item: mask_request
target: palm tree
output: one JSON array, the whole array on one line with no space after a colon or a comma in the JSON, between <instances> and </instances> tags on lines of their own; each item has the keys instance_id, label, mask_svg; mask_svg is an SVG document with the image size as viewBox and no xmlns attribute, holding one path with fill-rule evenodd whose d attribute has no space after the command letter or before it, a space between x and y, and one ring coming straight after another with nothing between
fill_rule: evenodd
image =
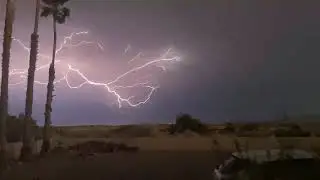
<instances>
[{"instance_id":1,"label":"palm tree","mask_svg":"<svg viewBox=\"0 0 320 180\"><path fill-rule=\"evenodd\" d=\"M30 128L30 124L32 116L33 98L34 76L35 76L36 64L38 52L38 37L39 39L38 32L39 16L40 4L40 0L36 0L36 10L35 15L34 30L32 34L31 35L31 41L30 48L31 46L29 57L29 62L28 77L27 86L25 107L24 122L23 142L23 146L21 149L21 154L20 159L22 160L28 160L32 152L31 151L31 141Z\"/></svg>"},{"instance_id":2,"label":"palm tree","mask_svg":"<svg viewBox=\"0 0 320 180\"><path fill-rule=\"evenodd\" d=\"M5 28L4 26L3 44L2 63L1 91L0 102L0 156L1 168L4 168L6 165L6 142L7 144L6 137L6 121L8 114L8 82L9 74L10 52L12 40L12 37L13 25L15 9L12 0L7 0L6 3Z\"/></svg>"},{"instance_id":3,"label":"palm tree","mask_svg":"<svg viewBox=\"0 0 320 180\"><path fill-rule=\"evenodd\" d=\"M67 17L69 17L70 13L70 9L64 7L65 3L69 0L41 0L45 3L42 9L41 16L46 17L47 17L51 15L53 19L53 33L54 37L53 42L52 61L49 68L49 74L47 88L47 94L45 108L45 122L43 132L43 142L41 150L41 154L44 154L49 151L50 147L50 135L51 115L52 109L53 93L54 89L55 69L55 62L56 50L57 32L56 25L57 23L61 24L65 23Z\"/></svg>"}]
</instances>

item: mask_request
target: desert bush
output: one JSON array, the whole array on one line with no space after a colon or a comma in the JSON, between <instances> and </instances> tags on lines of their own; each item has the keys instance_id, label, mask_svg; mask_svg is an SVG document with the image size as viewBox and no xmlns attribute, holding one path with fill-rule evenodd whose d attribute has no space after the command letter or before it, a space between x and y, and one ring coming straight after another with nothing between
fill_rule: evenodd
<instances>
[{"instance_id":1,"label":"desert bush","mask_svg":"<svg viewBox=\"0 0 320 180\"><path fill-rule=\"evenodd\" d=\"M291 130L287 130L279 129L281 130L276 130L274 131L274 135L277 137L310 137L311 133L309 132L296 132Z\"/></svg>"},{"instance_id":2,"label":"desert bush","mask_svg":"<svg viewBox=\"0 0 320 180\"><path fill-rule=\"evenodd\" d=\"M55 133L60 136L68 138L86 138L87 134L88 133L84 133L83 130L72 130L61 128L54 128L54 133Z\"/></svg>"},{"instance_id":3,"label":"desert bush","mask_svg":"<svg viewBox=\"0 0 320 180\"><path fill-rule=\"evenodd\" d=\"M241 126L240 126L236 133L238 135L236 136L243 137L251 137L262 136L265 134L263 133L260 134L258 130L258 126L257 124L249 123L251 124L247 123L249 124L245 124Z\"/></svg>"},{"instance_id":4,"label":"desert bush","mask_svg":"<svg viewBox=\"0 0 320 180\"><path fill-rule=\"evenodd\" d=\"M207 126L202 123L201 122L199 119L195 118L188 114L181 114L176 117L175 124L172 124L169 128L170 135L171 134L178 133L182 133L188 130L199 133L203 133L207 132Z\"/></svg>"},{"instance_id":5,"label":"desert bush","mask_svg":"<svg viewBox=\"0 0 320 180\"><path fill-rule=\"evenodd\" d=\"M22 140L23 133L24 121L22 115L20 118L15 116L8 116L6 123L7 128L6 137L8 142L18 142ZM37 125L35 120L31 120L30 122L31 130L31 134L36 140L41 139L41 130L39 126Z\"/></svg>"},{"instance_id":6,"label":"desert bush","mask_svg":"<svg viewBox=\"0 0 320 180\"><path fill-rule=\"evenodd\" d=\"M303 131L300 127L300 126L293 124L286 128L281 128L277 129L274 131L274 135L277 137L310 137L311 135L311 133L306 131Z\"/></svg>"},{"instance_id":7,"label":"desert bush","mask_svg":"<svg viewBox=\"0 0 320 180\"><path fill-rule=\"evenodd\" d=\"M137 152L139 149L139 147L135 146L128 146L127 144L121 143L111 142L97 141L91 140L93 141L88 141L76 144L68 147L69 150L78 152L81 154L103 153L122 152Z\"/></svg>"},{"instance_id":8,"label":"desert bush","mask_svg":"<svg viewBox=\"0 0 320 180\"><path fill-rule=\"evenodd\" d=\"M234 125L232 123L228 122L225 124L225 127L222 132L233 133L237 130L236 129Z\"/></svg>"}]
</instances>

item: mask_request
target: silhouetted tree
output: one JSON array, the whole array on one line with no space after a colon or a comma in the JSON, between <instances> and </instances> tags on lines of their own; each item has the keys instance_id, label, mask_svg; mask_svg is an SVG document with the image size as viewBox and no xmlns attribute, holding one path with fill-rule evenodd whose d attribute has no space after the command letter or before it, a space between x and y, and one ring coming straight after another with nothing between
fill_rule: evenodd
<instances>
[{"instance_id":1,"label":"silhouetted tree","mask_svg":"<svg viewBox=\"0 0 320 180\"><path fill-rule=\"evenodd\" d=\"M41 0L45 3L42 9L41 16L44 17L52 16L53 20L53 36L54 34L53 43L52 60L49 69L49 74L47 88L47 92L45 108L45 121L43 133L43 142L41 152L41 154L44 154L49 151L50 147L50 141L51 137L50 133L51 117L52 108L53 94L54 89L55 69L55 64L57 33L56 23L62 24L66 22L66 18L70 16L70 9L64 7L65 3L69 0Z\"/></svg>"},{"instance_id":2,"label":"silhouetted tree","mask_svg":"<svg viewBox=\"0 0 320 180\"><path fill-rule=\"evenodd\" d=\"M8 114L8 86L9 70L10 56L10 52L12 40L12 35L14 18L15 8L14 4L11 0L7 0L6 3L6 7L5 24L3 36L3 43L2 64L2 68L1 87L0 108L0 157L1 169L6 167L7 163L6 148L6 121Z\"/></svg>"},{"instance_id":3,"label":"silhouetted tree","mask_svg":"<svg viewBox=\"0 0 320 180\"><path fill-rule=\"evenodd\" d=\"M190 130L198 133L202 133L206 132L207 129L205 125L201 123L199 119L193 118L191 115L187 114L181 114L176 117L176 120L175 124L171 125L170 130L169 130L171 134L176 133L181 133L187 130Z\"/></svg>"},{"instance_id":4,"label":"silhouetted tree","mask_svg":"<svg viewBox=\"0 0 320 180\"><path fill-rule=\"evenodd\" d=\"M31 139L30 132L29 121L31 121L32 114L33 100L33 93L34 81L38 51L38 30L39 18L40 4L40 0L36 0L36 10L35 15L34 30L32 34L31 35L31 39L30 48L31 46L29 57L29 65L28 74L27 87L26 94L25 111L24 118L23 141L23 145L21 149L21 153L20 160L26 160L30 158L32 152L31 149Z\"/></svg>"}]
</instances>

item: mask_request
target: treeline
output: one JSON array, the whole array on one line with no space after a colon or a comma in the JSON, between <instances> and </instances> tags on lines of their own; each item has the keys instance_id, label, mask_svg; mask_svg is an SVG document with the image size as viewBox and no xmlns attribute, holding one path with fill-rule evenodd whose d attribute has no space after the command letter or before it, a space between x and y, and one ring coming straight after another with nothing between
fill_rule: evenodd
<instances>
[{"instance_id":1,"label":"treeline","mask_svg":"<svg viewBox=\"0 0 320 180\"><path fill-rule=\"evenodd\" d=\"M226 123L224 129L220 132L225 133L232 133L238 135L236 136L248 137L265 136L286 137L308 137L312 135L312 133L304 130L298 125L294 123L276 123L273 125L269 125L269 127L266 127L265 125L257 123L251 123L243 124L239 126L237 126L231 123Z\"/></svg>"},{"instance_id":2,"label":"treeline","mask_svg":"<svg viewBox=\"0 0 320 180\"><path fill-rule=\"evenodd\" d=\"M229 122L225 123L223 128L218 130L214 130L207 124L201 122L200 119L193 117L189 114L184 113L178 115L175 120L175 123L171 124L167 130L170 134L174 134L183 133L188 130L196 133L201 135L212 134L212 132L223 134L233 134L238 136L247 137L265 136L286 137L308 137L313 134L304 130L298 125L294 123L276 123L268 127L262 124L256 123L250 123L239 125L234 124Z\"/></svg>"}]
</instances>

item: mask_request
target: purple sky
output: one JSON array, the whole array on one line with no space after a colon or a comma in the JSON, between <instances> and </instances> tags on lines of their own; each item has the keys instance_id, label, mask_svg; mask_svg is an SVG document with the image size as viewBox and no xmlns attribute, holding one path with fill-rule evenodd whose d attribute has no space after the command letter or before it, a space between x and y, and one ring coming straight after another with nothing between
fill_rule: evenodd
<instances>
[{"instance_id":1,"label":"purple sky","mask_svg":"<svg viewBox=\"0 0 320 180\"><path fill-rule=\"evenodd\" d=\"M69 89L64 80L56 86L53 113L53 124L82 124L147 123L170 122L180 112L186 112L208 122L219 122L227 120L260 120L280 118L285 110L289 115L318 114L320 110L320 85L319 59L320 37L319 2L313 1L296 2L290 1L248 1L187 1L183 0L169 1L152 0L128 1L121 0L107 1L94 1L74 0L66 5L71 8L71 17L66 24L58 26L59 42L72 32L88 31L88 34L76 37L73 42L89 41L99 43L105 47L102 51L96 44L75 48L66 48L59 56L61 63L57 65L57 80L66 72L68 63L82 72L93 81L106 83L128 70L160 56L169 48L173 48L174 53L170 57L180 56L182 61L154 64L136 73L131 74L116 85L128 85L147 80L152 86L159 86L147 103L135 108L125 105L120 110L117 105L117 99L103 88L88 84L79 89ZM13 35L28 45L33 25L34 5L32 0L18 1ZM41 19L40 28L40 53L50 55L52 39L51 19ZM25 94L25 84L10 87L10 111L15 114L23 111ZM45 85L36 85L35 95L34 116L39 122L43 122L44 103L46 90ZM15 42L12 49L12 68L23 68L28 65L27 53ZM150 89L141 87L117 91L124 97L136 96L135 102L146 97ZM68 77L73 86L85 81L74 72ZM47 68L37 72L37 79L45 82L47 78ZM128 64L127 62L139 52L143 52L145 57ZM12 84L22 79L18 76L10 78ZM41 59L39 65L46 64L47 60ZM162 66L167 67L166 71L160 70ZM124 54L129 43L130 49Z\"/></svg>"}]
</instances>

